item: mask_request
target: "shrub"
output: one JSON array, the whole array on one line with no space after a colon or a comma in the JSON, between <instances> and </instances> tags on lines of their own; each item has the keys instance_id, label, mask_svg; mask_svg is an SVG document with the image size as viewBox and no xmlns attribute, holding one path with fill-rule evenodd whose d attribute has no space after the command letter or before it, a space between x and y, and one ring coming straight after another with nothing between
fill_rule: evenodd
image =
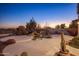
<instances>
[{"instance_id":1,"label":"shrub","mask_svg":"<svg viewBox=\"0 0 79 59\"><path fill-rule=\"evenodd\" d=\"M24 26L19 26L16 30L15 34L18 35L25 35L26 34L26 30Z\"/></svg>"},{"instance_id":2,"label":"shrub","mask_svg":"<svg viewBox=\"0 0 79 59\"><path fill-rule=\"evenodd\" d=\"M77 29L73 28L67 30L69 34L69 35L74 36L78 35L77 34Z\"/></svg>"},{"instance_id":3,"label":"shrub","mask_svg":"<svg viewBox=\"0 0 79 59\"><path fill-rule=\"evenodd\" d=\"M70 45L76 48L79 48L79 37L75 37L70 41L69 45Z\"/></svg>"},{"instance_id":4,"label":"shrub","mask_svg":"<svg viewBox=\"0 0 79 59\"><path fill-rule=\"evenodd\" d=\"M79 37L76 37L72 39L72 42L77 45L79 46Z\"/></svg>"},{"instance_id":5,"label":"shrub","mask_svg":"<svg viewBox=\"0 0 79 59\"><path fill-rule=\"evenodd\" d=\"M21 56L27 56L27 52L23 52L22 51Z\"/></svg>"}]
</instances>

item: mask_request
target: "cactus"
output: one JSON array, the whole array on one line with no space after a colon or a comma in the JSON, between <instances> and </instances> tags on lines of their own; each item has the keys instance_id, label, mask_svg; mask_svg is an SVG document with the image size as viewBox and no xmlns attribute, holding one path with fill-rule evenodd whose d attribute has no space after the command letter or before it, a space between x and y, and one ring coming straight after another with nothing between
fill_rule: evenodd
<instances>
[{"instance_id":1,"label":"cactus","mask_svg":"<svg viewBox=\"0 0 79 59\"><path fill-rule=\"evenodd\" d=\"M64 33L62 31L61 36L61 49L64 53L66 50L66 46L64 38Z\"/></svg>"},{"instance_id":2,"label":"cactus","mask_svg":"<svg viewBox=\"0 0 79 59\"><path fill-rule=\"evenodd\" d=\"M64 38L64 34L65 33L61 32L61 43L60 47L61 47L60 51L55 54L55 55L60 56L69 56L70 55L69 50L66 49L66 44Z\"/></svg>"}]
</instances>

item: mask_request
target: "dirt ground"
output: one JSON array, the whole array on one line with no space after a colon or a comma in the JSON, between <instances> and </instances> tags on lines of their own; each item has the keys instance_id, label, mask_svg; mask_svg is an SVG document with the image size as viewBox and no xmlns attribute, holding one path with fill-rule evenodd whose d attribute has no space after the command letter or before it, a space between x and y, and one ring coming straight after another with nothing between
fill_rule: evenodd
<instances>
[{"instance_id":1,"label":"dirt ground","mask_svg":"<svg viewBox=\"0 0 79 59\"><path fill-rule=\"evenodd\" d=\"M10 56L15 55L19 55L23 52L28 52L26 53L30 56L52 56L57 52L60 50L60 42L61 36L59 35L52 35L52 38L47 39L45 38L41 39L43 40L39 39L35 40L36 41L30 40L33 38L29 36L30 37L24 36L16 36L14 37L16 41L16 43L8 46L3 50L3 53L7 56L8 55L12 55ZM78 55L79 55L79 51L78 53L79 50L69 46L67 46L67 50L68 48L70 52L75 54ZM68 41L72 39L73 37L65 35L64 36L65 40ZM7 37L0 40L4 41L10 38L13 38L13 35L12 37Z\"/></svg>"}]
</instances>

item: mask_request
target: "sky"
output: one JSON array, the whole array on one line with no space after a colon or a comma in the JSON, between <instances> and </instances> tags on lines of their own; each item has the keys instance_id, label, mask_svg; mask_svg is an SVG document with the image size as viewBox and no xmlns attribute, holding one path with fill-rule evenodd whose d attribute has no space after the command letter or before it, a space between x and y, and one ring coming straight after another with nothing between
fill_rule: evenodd
<instances>
[{"instance_id":1,"label":"sky","mask_svg":"<svg viewBox=\"0 0 79 59\"><path fill-rule=\"evenodd\" d=\"M27 21L28 23L32 17L33 17L36 22L42 26L42 27L46 25L46 22L48 26L53 27L54 27L59 24L65 23L67 27L68 25L71 21L76 19L77 17L77 11L76 13L77 9L76 11L77 7L76 8L77 4L73 3L74 4L69 3L71 4L67 3L5 3L7 4L4 3L2 4L0 4L0 28L7 28L11 27L9 28L16 27L21 25L25 25Z\"/></svg>"}]
</instances>

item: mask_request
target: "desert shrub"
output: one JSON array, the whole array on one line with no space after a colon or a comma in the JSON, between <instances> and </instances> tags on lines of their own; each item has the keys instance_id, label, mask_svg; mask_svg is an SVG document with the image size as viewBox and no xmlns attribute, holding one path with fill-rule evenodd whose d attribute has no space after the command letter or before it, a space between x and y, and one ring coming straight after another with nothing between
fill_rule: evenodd
<instances>
[{"instance_id":1,"label":"desert shrub","mask_svg":"<svg viewBox=\"0 0 79 59\"><path fill-rule=\"evenodd\" d=\"M55 30L54 34L60 34L60 32L56 31Z\"/></svg>"},{"instance_id":2,"label":"desert shrub","mask_svg":"<svg viewBox=\"0 0 79 59\"><path fill-rule=\"evenodd\" d=\"M26 34L26 30L24 26L19 26L16 30L15 34L18 35L25 35Z\"/></svg>"},{"instance_id":3,"label":"desert shrub","mask_svg":"<svg viewBox=\"0 0 79 59\"><path fill-rule=\"evenodd\" d=\"M61 29L65 29L66 25L65 27L65 24L62 24L60 25Z\"/></svg>"},{"instance_id":4,"label":"desert shrub","mask_svg":"<svg viewBox=\"0 0 79 59\"><path fill-rule=\"evenodd\" d=\"M79 37L76 37L72 39L72 42L77 45L79 46Z\"/></svg>"},{"instance_id":5,"label":"desert shrub","mask_svg":"<svg viewBox=\"0 0 79 59\"><path fill-rule=\"evenodd\" d=\"M14 39L10 39L6 41L3 43L6 45L17 43L16 42Z\"/></svg>"},{"instance_id":6,"label":"desert shrub","mask_svg":"<svg viewBox=\"0 0 79 59\"><path fill-rule=\"evenodd\" d=\"M27 56L27 52L23 52L22 51L21 56Z\"/></svg>"},{"instance_id":7,"label":"desert shrub","mask_svg":"<svg viewBox=\"0 0 79 59\"><path fill-rule=\"evenodd\" d=\"M67 30L69 34L69 35L74 36L78 35L77 34L77 29L73 28L69 29L67 29Z\"/></svg>"},{"instance_id":8,"label":"desert shrub","mask_svg":"<svg viewBox=\"0 0 79 59\"><path fill-rule=\"evenodd\" d=\"M37 38L38 37L33 37L34 38L31 40L36 40Z\"/></svg>"},{"instance_id":9,"label":"desert shrub","mask_svg":"<svg viewBox=\"0 0 79 59\"><path fill-rule=\"evenodd\" d=\"M14 33L15 32L15 28L5 28L7 29L3 28L0 28L0 34L5 34Z\"/></svg>"},{"instance_id":10,"label":"desert shrub","mask_svg":"<svg viewBox=\"0 0 79 59\"><path fill-rule=\"evenodd\" d=\"M70 41L69 45L73 46L74 47L79 48L79 37L75 37Z\"/></svg>"},{"instance_id":11,"label":"desert shrub","mask_svg":"<svg viewBox=\"0 0 79 59\"><path fill-rule=\"evenodd\" d=\"M33 39L31 40L36 40L38 37L39 36L37 32L33 32L32 35L33 35Z\"/></svg>"}]
</instances>

